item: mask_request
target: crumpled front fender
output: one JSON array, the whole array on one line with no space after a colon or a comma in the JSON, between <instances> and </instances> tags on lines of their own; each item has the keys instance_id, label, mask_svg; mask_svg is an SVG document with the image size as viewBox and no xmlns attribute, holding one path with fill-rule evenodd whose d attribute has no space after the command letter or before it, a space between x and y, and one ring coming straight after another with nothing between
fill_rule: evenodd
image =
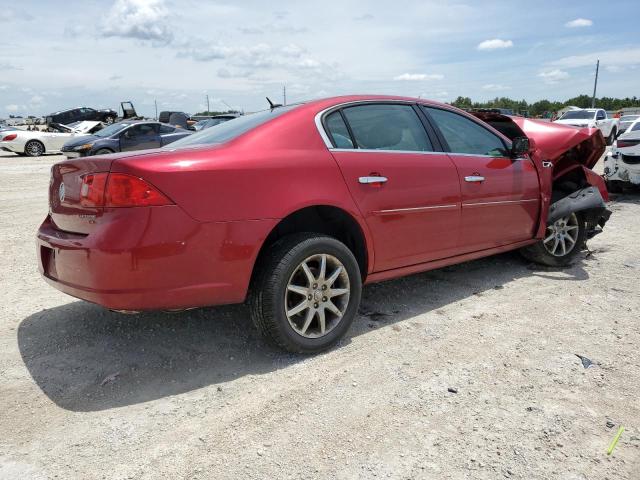
<instances>
[{"instance_id":1,"label":"crumpled front fender","mask_svg":"<svg viewBox=\"0 0 640 480\"><path fill-rule=\"evenodd\" d=\"M591 186L578 190L555 202L550 206L546 224L550 224L561 218L569 215L573 213L581 212L586 219L588 231L588 236L591 237L600 231L596 227L604 227L612 212L606 208L605 202L598 188L594 186Z\"/></svg>"}]
</instances>

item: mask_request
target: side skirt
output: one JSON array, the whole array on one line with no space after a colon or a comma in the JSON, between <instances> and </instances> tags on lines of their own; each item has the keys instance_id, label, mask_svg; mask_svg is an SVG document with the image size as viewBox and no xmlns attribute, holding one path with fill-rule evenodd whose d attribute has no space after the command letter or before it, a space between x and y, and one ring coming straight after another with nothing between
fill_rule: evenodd
<instances>
[{"instance_id":1,"label":"side skirt","mask_svg":"<svg viewBox=\"0 0 640 480\"><path fill-rule=\"evenodd\" d=\"M485 257L517 249L536 243L539 239L528 240L465 254L424 263L369 274L366 279L365 284L374 283L413 274L436 269Z\"/></svg>"}]
</instances>

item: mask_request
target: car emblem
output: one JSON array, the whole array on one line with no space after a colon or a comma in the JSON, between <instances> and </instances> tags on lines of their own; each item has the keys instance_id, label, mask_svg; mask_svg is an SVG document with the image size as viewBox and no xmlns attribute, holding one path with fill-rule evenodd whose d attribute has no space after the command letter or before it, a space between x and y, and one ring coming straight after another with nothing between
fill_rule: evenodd
<instances>
[{"instance_id":1,"label":"car emblem","mask_svg":"<svg viewBox=\"0 0 640 480\"><path fill-rule=\"evenodd\" d=\"M65 195L65 187L64 183L61 183L59 187L58 195L61 203L64 201Z\"/></svg>"}]
</instances>

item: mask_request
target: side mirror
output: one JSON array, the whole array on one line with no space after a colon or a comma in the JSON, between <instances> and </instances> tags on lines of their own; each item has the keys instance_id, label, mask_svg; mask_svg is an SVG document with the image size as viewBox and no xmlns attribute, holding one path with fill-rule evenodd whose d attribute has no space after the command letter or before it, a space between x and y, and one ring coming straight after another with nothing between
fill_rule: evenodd
<instances>
[{"instance_id":1,"label":"side mirror","mask_svg":"<svg viewBox=\"0 0 640 480\"><path fill-rule=\"evenodd\" d=\"M517 137L512 140L511 155L512 158L517 158L522 156L530 151L530 142L528 137Z\"/></svg>"}]
</instances>

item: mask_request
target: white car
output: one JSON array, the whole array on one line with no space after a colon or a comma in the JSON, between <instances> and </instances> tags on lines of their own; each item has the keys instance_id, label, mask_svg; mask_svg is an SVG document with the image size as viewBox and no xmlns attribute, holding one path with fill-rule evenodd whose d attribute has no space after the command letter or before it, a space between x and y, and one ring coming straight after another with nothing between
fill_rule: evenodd
<instances>
[{"instance_id":1,"label":"white car","mask_svg":"<svg viewBox=\"0 0 640 480\"><path fill-rule=\"evenodd\" d=\"M604 173L607 184L608 190L612 192L620 192L625 184L640 186L640 119L633 122L622 135L619 136L612 148L605 158L604 166Z\"/></svg>"},{"instance_id":2,"label":"white car","mask_svg":"<svg viewBox=\"0 0 640 480\"><path fill-rule=\"evenodd\" d=\"M605 109L576 109L567 111L557 120L553 123L556 123L578 127L599 128L607 141L607 145L611 145L615 139L619 130L619 120L616 118L609 118Z\"/></svg>"},{"instance_id":3,"label":"white car","mask_svg":"<svg viewBox=\"0 0 640 480\"><path fill-rule=\"evenodd\" d=\"M99 130L102 126L101 122L91 121L85 121L67 126L63 125L55 125L59 132L16 130L0 134L0 150L2 150L33 157L42 155L46 153L61 153L62 146L72 138L93 133Z\"/></svg>"}]
</instances>

